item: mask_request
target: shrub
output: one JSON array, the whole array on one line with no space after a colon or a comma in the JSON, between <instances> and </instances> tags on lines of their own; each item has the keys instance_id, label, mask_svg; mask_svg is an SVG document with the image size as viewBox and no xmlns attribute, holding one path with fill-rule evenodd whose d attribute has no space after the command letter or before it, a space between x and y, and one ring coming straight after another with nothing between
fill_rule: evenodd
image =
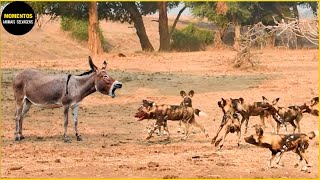
<instances>
[{"instance_id":1,"label":"shrub","mask_svg":"<svg viewBox=\"0 0 320 180\"><path fill-rule=\"evenodd\" d=\"M62 30L67 31L69 31L72 37L80 41L88 41L88 24L89 24L87 20L80 20L72 18L64 17L62 17L61 20L61 26ZM102 43L103 51L107 51L107 48L108 44L104 37L103 32L99 27L98 31L101 42Z\"/></svg>"},{"instance_id":2,"label":"shrub","mask_svg":"<svg viewBox=\"0 0 320 180\"><path fill-rule=\"evenodd\" d=\"M197 28L194 24L191 24L186 27L180 30L177 30L177 29L173 32L172 37L171 48L178 51L193 51L204 50L206 46L213 43L213 36L214 38L213 32L210 31Z\"/></svg>"}]
</instances>

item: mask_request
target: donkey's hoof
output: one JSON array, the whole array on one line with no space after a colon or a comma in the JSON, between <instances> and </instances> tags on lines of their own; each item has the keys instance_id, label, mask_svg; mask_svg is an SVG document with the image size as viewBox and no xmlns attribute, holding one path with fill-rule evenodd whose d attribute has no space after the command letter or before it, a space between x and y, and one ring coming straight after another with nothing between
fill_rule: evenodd
<instances>
[{"instance_id":1,"label":"donkey's hoof","mask_svg":"<svg viewBox=\"0 0 320 180\"><path fill-rule=\"evenodd\" d=\"M79 135L76 137L77 141L83 141L82 137Z\"/></svg>"},{"instance_id":2,"label":"donkey's hoof","mask_svg":"<svg viewBox=\"0 0 320 180\"><path fill-rule=\"evenodd\" d=\"M64 137L64 142L67 143L71 143L71 141L69 137Z\"/></svg>"},{"instance_id":3,"label":"donkey's hoof","mask_svg":"<svg viewBox=\"0 0 320 180\"><path fill-rule=\"evenodd\" d=\"M15 141L21 141L22 140L21 137L15 137Z\"/></svg>"}]
</instances>

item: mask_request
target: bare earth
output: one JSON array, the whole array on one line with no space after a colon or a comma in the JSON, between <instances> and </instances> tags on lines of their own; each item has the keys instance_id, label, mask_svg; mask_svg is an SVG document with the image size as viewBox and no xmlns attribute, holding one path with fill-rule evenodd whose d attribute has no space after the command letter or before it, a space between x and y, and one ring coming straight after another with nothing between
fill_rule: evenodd
<instances>
[{"instance_id":1,"label":"bare earth","mask_svg":"<svg viewBox=\"0 0 320 180\"><path fill-rule=\"evenodd\" d=\"M185 53L176 52L168 53L142 53L135 32L128 24L101 22L107 40L115 47L112 51L94 59L96 65L101 67L103 60L107 59L111 75L124 83L123 89L117 91L117 97L113 99L97 92L83 100L79 113L79 130L84 140L80 142L75 141L72 119L69 124L69 132L72 138L72 143L64 143L62 139L63 129L63 109L44 109L33 106L24 121L24 134L27 138L20 142L14 142L14 118L15 106L11 84L13 76L21 69L30 68L38 69L52 73L66 73L79 74L89 69L87 60L88 52L85 44L74 41L65 33L60 31L58 22L50 22L42 29L35 28L27 35L16 37L9 34L1 28L2 111L1 150L1 176L10 178L61 177L87 177L156 178L313 178L318 177L318 140L312 141L306 154L310 164L310 173L305 173L293 167L300 158L290 151L283 156L284 168L267 168L271 154L268 149L259 148L245 143L243 138L254 133L253 125L259 123L259 117L251 117L249 124L249 132L241 137L241 146L237 147L235 134L228 134L223 150L216 150L210 143L221 121L222 113L216 103L222 97L243 97L247 102L261 101L261 95L265 96L271 100L280 97L279 106L300 105L318 95L318 50L287 50L283 49L257 50L254 59L257 67L241 70L234 69L230 63L236 52L229 50L213 50ZM193 106L207 113L208 117L196 118L209 132L210 138L206 138L199 130L186 141L179 140L184 136L176 132L178 125L177 121L168 123L171 134L171 142L165 141L165 136L155 136L148 141L146 127L151 122L145 121L139 122L133 117L143 98L153 100L159 103L179 104L181 100L179 94L180 90L190 91L192 88L196 93L193 99ZM306 114L301 121L303 133L318 129L317 117ZM158 37L156 24L150 17L145 19L147 31L154 46L158 48ZM127 57L117 57L119 52L124 53ZM267 123L267 132L271 132L271 126Z\"/></svg>"}]
</instances>

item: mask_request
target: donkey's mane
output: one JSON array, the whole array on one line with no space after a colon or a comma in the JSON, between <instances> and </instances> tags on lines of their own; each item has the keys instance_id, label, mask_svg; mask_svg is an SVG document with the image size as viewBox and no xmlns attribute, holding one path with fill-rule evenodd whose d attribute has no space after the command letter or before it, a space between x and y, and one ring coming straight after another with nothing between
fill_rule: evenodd
<instances>
[{"instance_id":1,"label":"donkey's mane","mask_svg":"<svg viewBox=\"0 0 320 180\"><path fill-rule=\"evenodd\" d=\"M85 72L79 75L76 76L82 76L92 74L90 73L94 72L94 70L90 70L90 71Z\"/></svg>"}]
</instances>

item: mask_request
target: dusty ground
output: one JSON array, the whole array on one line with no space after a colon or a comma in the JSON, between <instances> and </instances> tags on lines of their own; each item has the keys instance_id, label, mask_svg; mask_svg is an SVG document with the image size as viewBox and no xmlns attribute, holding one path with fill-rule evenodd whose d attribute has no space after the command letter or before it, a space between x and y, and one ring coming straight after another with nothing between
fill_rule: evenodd
<instances>
[{"instance_id":1,"label":"dusty ground","mask_svg":"<svg viewBox=\"0 0 320 180\"><path fill-rule=\"evenodd\" d=\"M186 53L142 53L134 31L125 24L102 22L103 28L109 41L116 47L113 51L94 60L97 66L101 66L102 60L107 59L109 63L110 75L123 82L123 88L117 92L115 99L95 93L83 100L79 113L79 130L85 140L79 143L74 139L72 122L69 126L69 131L72 136L72 143L67 144L62 141L63 125L63 109L43 109L33 106L24 121L24 134L27 138L20 142L14 142L14 122L13 118L15 109L11 83L14 74L22 69L33 68L52 73L59 72L77 74L88 70L86 46L69 38L67 34L60 31L58 23L54 22L39 30L35 29L27 35L15 37L1 30L2 109L1 152L1 177L107 177L200 178L301 178L318 178L318 139L312 142L307 152L307 157L311 166L310 173L300 172L300 168L294 168L294 164L298 161L298 156L290 152L283 156L284 167L271 169L267 167L271 154L269 150L255 147L245 143L242 137L240 147L236 147L236 138L234 134L228 135L223 150L215 150L210 142L216 131L223 114L216 104L221 97L243 97L247 102L260 101L262 94L271 100L280 97L279 106L299 105L318 95L318 50L289 50L279 49L259 51L255 59L257 67L245 70L236 70L229 64L236 52L227 50ZM176 133L178 122L168 122L172 137L170 142L164 141L165 137L155 136L149 141L145 140L147 133L146 128L148 121L137 122L133 116L144 98L160 103L179 104L181 100L179 94L180 90L188 91L192 89L196 92L192 105L204 111L210 116L197 119L200 123L205 126L211 137L207 139L199 130L185 142L179 141L183 135ZM302 121L302 133L317 129L318 125L317 117L306 114ZM146 27L152 43L157 47L157 28L151 20L147 19ZM259 123L259 117L251 117L249 124L248 136L254 132L253 124ZM121 58L116 55L123 52L127 57ZM267 124L267 132L271 131L270 124Z\"/></svg>"}]
</instances>

